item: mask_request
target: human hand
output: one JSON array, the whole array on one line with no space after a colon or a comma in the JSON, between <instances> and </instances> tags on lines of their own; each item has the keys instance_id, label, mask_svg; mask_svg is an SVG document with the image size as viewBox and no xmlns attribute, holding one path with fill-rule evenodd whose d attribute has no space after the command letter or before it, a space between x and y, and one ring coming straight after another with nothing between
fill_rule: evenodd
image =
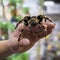
<instances>
[{"instance_id":1,"label":"human hand","mask_svg":"<svg viewBox=\"0 0 60 60\"><path fill-rule=\"evenodd\" d=\"M30 19L27 24L25 23L26 22L26 20L29 20L25 17L22 22L19 23L17 26L14 32L12 34L9 40L10 42L9 43L15 52L19 52L21 53L26 51L29 50L38 40L48 35L48 34L50 34L54 28L55 26L55 24L50 19L47 19L47 21L41 21L41 19L38 17L36 18L36 17L32 17L32 18L29 17L29 19ZM33 22L34 24L33 25L31 21L35 21ZM39 22L39 19L40 19L40 22ZM45 17L46 18L46 17ZM25 20L24 20L25 19ZM39 22L39 23L38 22Z\"/></svg>"}]
</instances>

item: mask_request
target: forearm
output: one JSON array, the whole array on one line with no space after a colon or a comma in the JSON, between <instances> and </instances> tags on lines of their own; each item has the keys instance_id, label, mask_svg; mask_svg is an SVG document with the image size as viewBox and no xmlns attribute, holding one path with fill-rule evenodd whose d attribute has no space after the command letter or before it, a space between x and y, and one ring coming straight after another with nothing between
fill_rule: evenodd
<instances>
[{"instance_id":1,"label":"forearm","mask_svg":"<svg viewBox=\"0 0 60 60\"><path fill-rule=\"evenodd\" d=\"M8 45L8 40L3 40L5 41L0 41L0 60L4 58L9 56L10 55L14 53L10 50L10 49Z\"/></svg>"}]
</instances>

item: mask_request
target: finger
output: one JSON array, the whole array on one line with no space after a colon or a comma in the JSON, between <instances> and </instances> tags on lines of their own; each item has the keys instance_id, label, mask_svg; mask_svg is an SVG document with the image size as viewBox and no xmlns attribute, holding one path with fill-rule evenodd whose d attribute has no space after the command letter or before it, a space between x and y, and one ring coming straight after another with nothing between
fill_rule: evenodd
<instances>
[{"instance_id":1,"label":"finger","mask_svg":"<svg viewBox=\"0 0 60 60\"><path fill-rule=\"evenodd\" d=\"M51 22L47 23L49 22L42 22L42 23L44 26L46 30L41 34L38 35L38 39L40 36L42 38L46 36L51 33L53 29L55 26L55 24Z\"/></svg>"},{"instance_id":2,"label":"finger","mask_svg":"<svg viewBox=\"0 0 60 60\"><path fill-rule=\"evenodd\" d=\"M54 23L50 22L41 22L46 25L47 25L47 29L54 29L55 25Z\"/></svg>"},{"instance_id":3,"label":"finger","mask_svg":"<svg viewBox=\"0 0 60 60\"><path fill-rule=\"evenodd\" d=\"M45 24L47 27L47 28L46 31L47 29L46 35L50 34L53 30L55 26L55 24L51 22L44 22L44 26Z\"/></svg>"},{"instance_id":4,"label":"finger","mask_svg":"<svg viewBox=\"0 0 60 60\"><path fill-rule=\"evenodd\" d=\"M19 45L22 47L28 46L30 44L30 40L26 38L24 38L20 40Z\"/></svg>"}]
</instances>

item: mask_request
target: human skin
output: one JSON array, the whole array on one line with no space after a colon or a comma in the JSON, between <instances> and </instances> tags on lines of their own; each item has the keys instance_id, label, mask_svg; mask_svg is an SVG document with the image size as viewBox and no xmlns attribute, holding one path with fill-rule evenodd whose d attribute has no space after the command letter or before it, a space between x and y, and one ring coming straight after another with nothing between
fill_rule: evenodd
<instances>
[{"instance_id":1,"label":"human skin","mask_svg":"<svg viewBox=\"0 0 60 60\"><path fill-rule=\"evenodd\" d=\"M41 33L39 33L40 35L39 37L37 37L38 34L34 35L34 33L32 33L32 35L33 37L30 37L30 35L28 34L29 33L29 29L27 28L27 29L25 33L27 33L26 36L23 34L23 37L18 41L19 35L20 35L22 29L25 28L25 25L22 23L18 25L18 27L15 30L14 32L10 35L10 38L8 40L0 41L0 60L2 60L4 58L8 57L9 56L15 53L22 53L30 49L30 48L33 47L33 46L37 41L40 40L40 39L45 37L45 34L46 34L46 36L51 33L55 26L55 24L51 22L42 22L43 25L43 24L47 31L47 35L46 32L43 32L43 31ZM36 28L33 29L33 31L36 30ZM38 31L38 29L37 30ZM43 33L41 34L41 33ZM27 33L28 32L28 33ZM43 35L42 35L43 34ZM12 49L13 48L13 49Z\"/></svg>"}]
</instances>

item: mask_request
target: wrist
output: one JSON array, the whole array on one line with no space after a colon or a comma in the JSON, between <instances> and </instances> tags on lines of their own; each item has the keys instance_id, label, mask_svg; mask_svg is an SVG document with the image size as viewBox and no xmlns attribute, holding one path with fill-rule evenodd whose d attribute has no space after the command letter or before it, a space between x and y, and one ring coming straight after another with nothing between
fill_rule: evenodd
<instances>
[{"instance_id":1,"label":"wrist","mask_svg":"<svg viewBox=\"0 0 60 60\"><path fill-rule=\"evenodd\" d=\"M7 57L11 55L12 54L14 53L10 50L10 49L8 45L8 40L3 40L5 41L0 41L0 58L2 59Z\"/></svg>"}]
</instances>

